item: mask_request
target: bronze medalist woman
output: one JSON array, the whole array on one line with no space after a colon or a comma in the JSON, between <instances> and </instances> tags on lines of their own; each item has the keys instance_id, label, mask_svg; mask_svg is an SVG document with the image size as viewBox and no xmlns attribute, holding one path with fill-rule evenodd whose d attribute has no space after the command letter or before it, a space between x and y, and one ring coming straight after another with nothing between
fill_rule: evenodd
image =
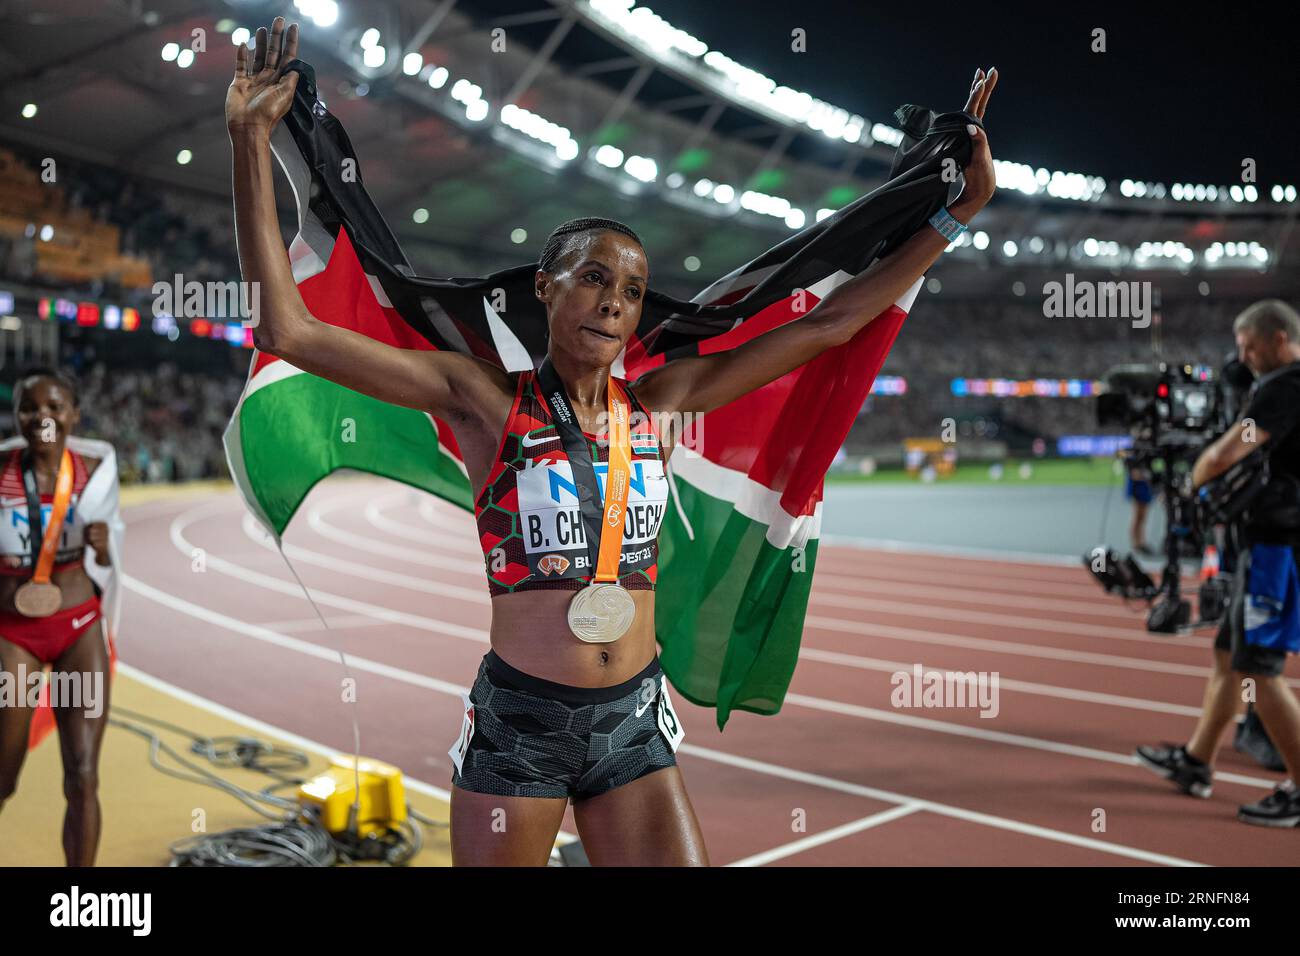
<instances>
[{"instance_id":1,"label":"bronze medalist woman","mask_svg":"<svg viewBox=\"0 0 1300 956\"><path fill-rule=\"evenodd\" d=\"M100 749L107 720L110 661L101 618L100 593L84 566L88 547L101 568L110 564L109 529L105 521L88 521L81 506L87 486L103 461L70 448L68 440L81 417L74 385L52 369L33 369L16 380L13 396L15 423L24 443L8 440L0 450L0 668L16 693L0 706L0 808L13 793L27 752L33 709L28 679L49 665L55 674L76 674L77 681L62 686L82 688L82 701L52 700L64 771L63 788L67 804L63 830L63 846L67 866L93 866L100 834L98 771Z\"/></svg>"},{"instance_id":2,"label":"bronze medalist woman","mask_svg":"<svg viewBox=\"0 0 1300 956\"><path fill-rule=\"evenodd\" d=\"M256 347L311 373L391 403L426 411L453 427L473 489L492 598L491 645L468 698L460 737L452 749L451 844L455 865L545 865L570 799L585 851L593 865L708 865L704 842L673 756L679 736L658 665L654 623L654 529L621 518L631 510L629 484L642 504L663 495L663 464L673 451L671 438L644 424L645 417L708 412L763 386L847 340L904 294L993 195L995 172L984 132L972 124L973 150L960 197L887 257L829 293L803 317L726 352L671 361L629 384L609 371L638 324L650 273L643 245L629 228L609 220L576 220L555 230L542 252L534 290L548 312L549 351L539 370L513 374L466 354L397 349L310 316L296 287L278 226L272 179L271 131L290 106L298 75L281 69L297 52L298 28L277 17L270 30L259 28L252 52L240 45L225 110L233 151L233 185L239 257L244 280L260 283L261 319L254 331ZM538 480L570 486L583 508L546 509ZM982 118L998 74L976 74L964 109ZM548 533L579 544L587 557L573 561L555 552ZM633 567L619 548L625 537L648 537ZM601 421L609 421L608 441L594 441Z\"/></svg>"}]
</instances>

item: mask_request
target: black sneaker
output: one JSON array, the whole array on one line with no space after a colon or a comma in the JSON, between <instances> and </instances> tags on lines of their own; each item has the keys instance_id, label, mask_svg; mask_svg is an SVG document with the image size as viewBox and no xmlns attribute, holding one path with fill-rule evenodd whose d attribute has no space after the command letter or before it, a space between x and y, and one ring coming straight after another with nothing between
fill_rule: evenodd
<instances>
[{"instance_id":1,"label":"black sneaker","mask_svg":"<svg viewBox=\"0 0 1300 956\"><path fill-rule=\"evenodd\" d=\"M1234 749L1251 757L1267 769L1277 772L1284 772L1286 768L1285 764L1258 718L1252 710L1238 725L1234 740Z\"/></svg>"},{"instance_id":2,"label":"black sneaker","mask_svg":"<svg viewBox=\"0 0 1300 956\"><path fill-rule=\"evenodd\" d=\"M1201 798L1210 798L1212 790L1212 772L1209 766L1190 757L1183 746L1166 744L1160 747L1138 746L1135 752L1138 762L1173 782L1185 793Z\"/></svg>"},{"instance_id":3,"label":"black sneaker","mask_svg":"<svg viewBox=\"0 0 1300 956\"><path fill-rule=\"evenodd\" d=\"M1275 789L1272 794L1255 803L1239 806L1238 819L1244 822L1256 825L1282 828L1300 826L1300 790L1296 789L1290 780L1286 780Z\"/></svg>"}]
</instances>

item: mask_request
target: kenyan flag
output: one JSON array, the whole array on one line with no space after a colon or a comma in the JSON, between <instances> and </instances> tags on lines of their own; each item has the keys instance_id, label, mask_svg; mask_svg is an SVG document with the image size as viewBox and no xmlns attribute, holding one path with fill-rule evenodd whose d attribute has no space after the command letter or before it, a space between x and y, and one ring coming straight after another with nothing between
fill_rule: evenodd
<instances>
[{"instance_id":1,"label":"kenyan flag","mask_svg":"<svg viewBox=\"0 0 1300 956\"><path fill-rule=\"evenodd\" d=\"M704 418L699 442L676 449L670 462L671 502L660 531L656 626L664 669L677 691L697 704L716 707L720 729L735 708L769 715L779 710L794 669L817 551L823 480L901 326L919 283L848 343ZM312 68L294 60L301 75L293 106L275 135L273 148L295 191L300 228L288 252L303 299L314 316L402 348L450 349L480 356L511 372L535 368L545 353L545 310L530 292L535 262L477 278L418 278L363 187L355 152L343 128L317 98ZM906 133L888 182L820 222L814 223L709 286L688 302L649 290L639 327L612 373L630 380L675 357L722 351L801 315L837 285L855 276L914 232L947 200L949 185L940 174L945 159L964 165L970 150L965 117L908 106L896 114ZM273 357L255 352L244 394L224 437L230 466L247 504L266 529L279 538L311 486L338 468L353 468L398 479L470 510L472 492L451 429L426 414L382 403L301 371Z\"/></svg>"}]
</instances>

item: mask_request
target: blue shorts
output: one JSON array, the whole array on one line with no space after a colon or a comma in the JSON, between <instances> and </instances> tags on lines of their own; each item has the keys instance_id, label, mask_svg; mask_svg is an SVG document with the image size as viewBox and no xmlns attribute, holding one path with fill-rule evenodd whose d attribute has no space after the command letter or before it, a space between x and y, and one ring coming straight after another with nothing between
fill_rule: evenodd
<instances>
[{"instance_id":1,"label":"blue shorts","mask_svg":"<svg viewBox=\"0 0 1300 956\"><path fill-rule=\"evenodd\" d=\"M1142 479L1135 479L1129 476L1126 483L1125 496L1141 504L1150 504L1154 498L1153 490L1149 481Z\"/></svg>"},{"instance_id":2,"label":"blue shorts","mask_svg":"<svg viewBox=\"0 0 1300 956\"><path fill-rule=\"evenodd\" d=\"M1300 577L1297 572L1297 547L1281 544L1253 544L1240 555L1234 578L1233 593L1215 647L1232 651L1232 668L1237 671L1277 676L1282 673L1286 654L1300 652Z\"/></svg>"},{"instance_id":3,"label":"blue shorts","mask_svg":"<svg viewBox=\"0 0 1300 956\"><path fill-rule=\"evenodd\" d=\"M483 660L469 695L463 695L465 707L460 734L449 752L453 765L452 784L467 791L505 796L567 798L578 801L600 794L676 764L675 752L684 734L667 694L667 683L657 657L640 673L621 684L602 688L582 688L546 681L515 669L490 650Z\"/></svg>"}]
</instances>

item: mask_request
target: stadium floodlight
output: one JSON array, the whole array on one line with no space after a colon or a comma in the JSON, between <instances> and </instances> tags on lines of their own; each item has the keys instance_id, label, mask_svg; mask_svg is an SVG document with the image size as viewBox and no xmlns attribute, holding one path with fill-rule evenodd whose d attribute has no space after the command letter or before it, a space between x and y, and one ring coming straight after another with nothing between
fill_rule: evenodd
<instances>
[{"instance_id":1,"label":"stadium floodlight","mask_svg":"<svg viewBox=\"0 0 1300 956\"><path fill-rule=\"evenodd\" d=\"M489 111L489 106L486 100L479 99L466 104L466 118L474 122L482 121L487 115Z\"/></svg>"},{"instance_id":2,"label":"stadium floodlight","mask_svg":"<svg viewBox=\"0 0 1300 956\"><path fill-rule=\"evenodd\" d=\"M161 50L161 58L167 62L172 62L176 60L180 50L179 44L173 42L169 42L164 44Z\"/></svg>"},{"instance_id":3,"label":"stadium floodlight","mask_svg":"<svg viewBox=\"0 0 1300 956\"><path fill-rule=\"evenodd\" d=\"M421 54L417 52L406 53L403 59L403 73L408 76L413 76L419 73L423 66L423 58Z\"/></svg>"},{"instance_id":4,"label":"stadium floodlight","mask_svg":"<svg viewBox=\"0 0 1300 956\"><path fill-rule=\"evenodd\" d=\"M1258 200L1258 192L1256 188L1253 184L1248 184L1243 189L1246 200L1253 203Z\"/></svg>"},{"instance_id":5,"label":"stadium floodlight","mask_svg":"<svg viewBox=\"0 0 1300 956\"><path fill-rule=\"evenodd\" d=\"M795 231L803 228L806 222L806 215L803 210L796 208L792 208L786 214L784 218L787 226Z\"/></svg>"},{"instance_id":6,"label":"stadium floodlight","mask_svg":"<svg viewBox=\"0 0 1300 956\"><path fill-rule=\"evenodd\" d=\"M686 257L682 264L687 271L697 271L700 267L701 263L699 258L693 255L691 255Z\"/></svg>"},{"instance_id":7,"label":"stadium floodlight","mask_svg":"<svg viewBox=\"0 0 1300 956\"><path fill-rule=\"evenodd\" d=\"M415 223L422 224L428 221L429 217L429 211L423 207L419 207L413 211L412 218Z\"/></svg>"},{"instance_id":8,"label":"stadium floodlight","mask_svg":"<svg viewBox=\"0 0 1300 956\"><path fill-rule=\"evenodd\" d=\"M1240 185L1235 184L1230 187L1229 193L1230 192L1231 199L1237 202L1243 201L1244 197L1243 191Z\"/></svg>"},{"instance_id":9,"label":"stadium floodlight","mask_svg":"<svg viewBox=\"0 0 1300 956\"><path fill-rule=\"evenodd\" d=\"M446 83L449 77L449 71L444 67L439 66L432 71L429 76L427 81L429 86L434 89L439 89Z\"/></svg>"},{"instance_id":10,"label":"stadium floodlight","mask_svg":"<svg viewBox=\"0 0 1300 956\"><path fill-rule=\"evenodd\" d=\"M622 151L616 147L608 144L605 144L596 149L594 155L595 160L600 164L609 168L618 168L623 165L624 155Z\"/></svg>"},{"instance_id":11,"label":"stadium floodlight","mask_svg":"<svg viewBox=\"0 0 1300 956\"><path fill-rule=\"evenodd\" d=\"M479 86L463 78L452 85L451 97L461 102L467 106L471 103L481 99L482 90Z\"/></svg>"},{"instance_id":12,"label":"stadium floodlight","mask_svg":"<svg viewBox=\"0 0 1300 956\"><path fill-rule=\"evenodd\" d=\"M1271 189L1270 194L1273 201L1278 203L1282 202L1284 193L1281 185L1274 184Z\"/></svg>"},{"instance_id":13,"label":"stadium floodlight","mask_svg":"<svg viewBox=\"0 0 1300 956\"><path fill-rule=\"evenodd\" d=\"M359 44L363 50L372 48L378 45L380 37L380 31L376 28L371 27L365 30L360 39Z\"/></svg>"},{"instance_id":14,"label":"stadium floodlight","mask_svg":"<svg viewBox=\"0 0 1300 956\"><path fill-rule=\"evenodd\" d=\"M1003 252L1006 257L1015 257L1018 252L1018 247L1017 243L1011 240L1006 240L1003 244Z\"/></svg>"},{"instance_id":15,"label":"stadium floodlight","mask_svg":"<svg viewBox=\"0 0 1300 956\"><path fill-rule=\"evenodd\" d=\"M380 45L376 45L364 49L363 56L363 63L367 68L376 69L382 66L386 59L386 48Z\"/></svg>"},{"instance_id":16,"label":"stadium floodlight","mask_svg":"<svg viewBox=\"0 0 1300 956\"><path fill-rule=\"evenodd\" d=\"M982 251L988 248L989 242L989 237L987 233L982 231L977 231L972 238L972 242L975 248Z\"/></svg>"},{"instance_id":17,"label":"stadium floodlight","mask_svg":"<svg viewBox=\"0 0 1300 956\"><path fill-rule=\"evenodd\" d=\"M820 222L824 219L834 214L837 210L829 208L818 208L816 215L816 221Z\"/></svg>"},{"instance_id":18,"label":"stadium floodlight","mask_svg":"<svg viewBox=\"0 0 1300 956\"><path fill-rule=\"evenodd\" d=\"M579 154L579 148L576 140L570 139L559 144L555 147L558 158L565 161L573 160Z\"/></svg>"},{"instance_id":19,"label":"stadium floodlight","mask_svg":"<svg viewBox=\"0 0 1300 956\"><path fill-rule=\"evenodd\" d=\"M1038 236L1032 236L1029 241L1029 248L1032 253L1037 254L1042 253L1045 247L1044 239Z\"/></svg>"},{"instance_id":20,"label":"stadium floodlight","mask_svg":"<svg viewBox=\"0 0 1300 956\"><path fill-rule=\"evenodd\" d=\"M183 69L188 68L194 61L195 55L193 49L187 48L180 51L176 59L177 66Z\"/></svg>"},{"instance_id":21,"label":"stadium floodlight","mask_svg":"<svg viewBox=\"0 0 1300 956\"><path fill-rule=\"evenodd\" d=\"M54 235L54 230L52 225L48 224L44 224L41 228L39 234L41 240L46 242L51 241Z\"/></svg>"},{"instance_id":22,"label":"stadium floodlight","mask_svg":"<svg viewBox=\"0 0 1300 956\"><path fill-rule=\"evenodd\" d=\"M684 184L685 178L683 174L679 172L673 172L666 177L665 184L668 188L675 189L679 188Z\"/></svg>"},{"instance_id":23,"label":"stadium floodlight","mask_svg":"<svg viewBox=\"0 0 1300 956\"><path fill-rule=\"evenodd\" d=\"M658 171L654 160L644 156L634 155L629 157L624 164L623 168L626 173L642 182L650 182L656 179Z\"/></svg>"},{"instance_id":24,"label":"stadium floodlight","mask_svg":"<svg viewBox=\"0 0 1300 956\"><path fill-rule=\"evenodd\" d=\"M192 151L186 148L182 148L177 154L176 161L179 165L186 165L190 163L193 157Z\"/></svg>"},{"instance_id":25,"label":"stadium floodlight","mask_svg":"<svg viewBox=\"0 0 1300 956\"><path fill-rule=\"evenodd\" d=\"M317 26L324 27L332 26L338 19L339 8L335 0L294 0L294 6L306 17L310 18Z\"/></svg>"},{"instance_id":26,"label":"stadium floodlight","mask_svg":"<svg viewBox=\"0 0 1300 956\"><path fill-rule=\"evenodd\" d=\"M237 27L231 34L232 45L246 45L251 37L251 33L249 29L245 27Z\"/></svg>"},{"instance_id":27,"label":"stadium floodlight","mask_svg":"<svg viewBox=\"0 0 1300 956\"><path fill-rule=\"evenodd\" d=\"M231 32L235 28L236 24L234 20L227 18L222 18L217 21L216 26L216 30L220 33L226 34Z\"/></svg>"},{"instance_id":28,"label":"stadium floodlight","mask_svg":"<svg viewBox=\"0 0 1300 956\"><path fill-rule=\"evenodd\" d=\"M876 123L872 126L871 133L872 138L876 141L891 146L896 147L902 143L903 135L901 131L882 123Z\"/></svg>"},{"instance_id":29,"label":"stadium floodlight","mask_svg":"<svg viewBox=\"0 0 1300 956\"><path fill-rule=\"evenodd\" d=\"M735 192L734 187L724 183L720 183L714 187L712 194L715 201L724 205L730 204L735 199Z\"/></svg>"},{"instance_id":30,"label":"stadium floodlight","mask_svg":"<svg viewBox=\"0 0 1300 956\"><path fill-rule=\"evenodd\" d=\"M22 107L21 114L24 119L31 119L38 113L38 106L34 103L27 103Z\"/></svg>"},{"instance_id":31,"label":"stadium floodlight","mask_svg":"<svg viewBox=\"0 0 1300 956\"><path fill-rule=\"evenodd\" d=\"M527 231L521 227L516 227L511 232L510 237L512 242L516 244L521 244L527 240Z\"/></svg>"}]
</instances>

